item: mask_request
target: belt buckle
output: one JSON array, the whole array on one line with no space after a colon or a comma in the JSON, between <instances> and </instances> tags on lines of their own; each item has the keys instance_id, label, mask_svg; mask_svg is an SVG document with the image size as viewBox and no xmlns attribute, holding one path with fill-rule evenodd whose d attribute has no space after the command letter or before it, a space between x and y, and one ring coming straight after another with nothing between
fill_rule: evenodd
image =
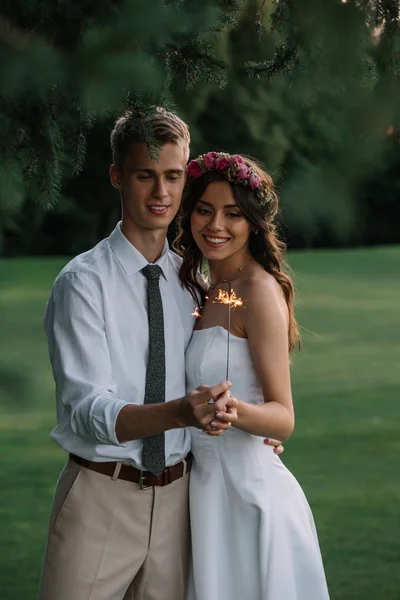
<instances>
[{"instance_id":1,"label":"belt buckle","mask_svg":"<svg viewBox=\"0 0 400 600\"><path fill-rule=\"evenodd\" d=\"M142 470L140 471L139 480L139 489L143 490L148 489L149 489L153 486L149 485L144 485L144 471Z\"/></svg>"}]
</instances>

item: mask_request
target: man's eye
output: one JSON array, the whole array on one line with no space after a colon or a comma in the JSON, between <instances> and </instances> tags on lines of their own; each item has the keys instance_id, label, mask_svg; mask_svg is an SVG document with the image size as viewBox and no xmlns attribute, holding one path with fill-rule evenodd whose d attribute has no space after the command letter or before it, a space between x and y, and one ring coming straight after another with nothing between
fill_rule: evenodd
<instances>
[{"instance_id":1,"label":"man's eye","mask_svg":"<svg viewBox=\"0 0 400 600\"><path fill-rule=\"evenodd\" d=\"M170 176L168 179L171 181L177 181L181 178L178 176Z\"/></svg>"},{"instance_id":2,"label":"man's eye","mask_svg":"<svg viewBox=\"0 0 400 600\"><path fill-rule=\"evenodd\" d=\"M149 175L139 175L138 178L140 180L147 180L151 178L151 176Z\"/></svg>"}]
</instances>

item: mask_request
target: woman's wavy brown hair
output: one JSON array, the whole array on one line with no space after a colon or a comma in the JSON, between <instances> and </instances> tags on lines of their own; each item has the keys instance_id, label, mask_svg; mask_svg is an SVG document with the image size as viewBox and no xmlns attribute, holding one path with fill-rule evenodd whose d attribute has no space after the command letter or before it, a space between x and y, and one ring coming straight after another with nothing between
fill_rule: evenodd
<instances>
[{"instance_id":1,"label":"woman's wavy brown hair","mask_svg":"<svg viewBox=\"0 0 400 600\"><path fill-rule=\"evenodd\" d=\"M278 212L278 197L271 177L258 162L247 157L243 157L247 166L252 167L258 174L271 200L265 206L261 206L259 201L251 188L243 185L230 183L235 200L252 229L249 239L249 249L252 255L276 280L282 288L289 312L289 350L292 351L296 346L300 347L300 335L294 312L294 290L292 280L288 274L289 268L285 260L286 245L280 238L277 232L276 219ZM225 177L216 171L209 171L197 179L189 178L184 191L181 209L178 219L178 233L173 245L175 249L183 258L179 276L182 283L196 299L199 293L203 302L205 298L205 293L199 281L199 272L201 268L203 257L194 240L191 230L191 214L210 183L217 181L227 181Z\"/></svg>"}]
</instances>

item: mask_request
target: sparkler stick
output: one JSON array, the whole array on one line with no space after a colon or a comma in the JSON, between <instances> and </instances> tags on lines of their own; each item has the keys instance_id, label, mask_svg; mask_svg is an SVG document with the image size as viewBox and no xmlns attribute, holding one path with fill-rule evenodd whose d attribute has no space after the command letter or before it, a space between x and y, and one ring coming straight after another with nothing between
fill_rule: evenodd
<instances>
[{"instance_id":1,"label":"sparkler stick","mask_svg":"<svg viewBox=\"0 0 400 600\"><path fill-rule=\"evenodd\" d=\"M233 310L240 306L243 306L243 302L241 298L236 295L235 291L233 291L231 286L231 282L228 282L228 292L218 289L218 295L215 301L224 304L228 304L228 327L227 350L227 356L226 377L227 381L229 377L229 369L230 347L230 340L231 318L231 310Z\"/></svg>"},{"instance_id":2,"label":"sparkler stick","mask_svg":"<svg viewBox=\"0 0 400 600\"><path fill-rule=\"evenodd\" d=\"M228 380L229 370L230 345L230 339L231 317L231 304L229 304L228 307L228 329L227 350L227 355L226 376L226 381ZM231 282L229 282L228 287L228 295L230 298L231 294Z\"/></svg>"}]
</instances>

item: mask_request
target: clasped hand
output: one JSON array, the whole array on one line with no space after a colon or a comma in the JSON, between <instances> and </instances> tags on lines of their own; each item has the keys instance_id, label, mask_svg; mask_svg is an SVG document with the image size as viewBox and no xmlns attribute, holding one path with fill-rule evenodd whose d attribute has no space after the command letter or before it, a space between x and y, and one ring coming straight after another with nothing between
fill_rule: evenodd
<instances>
[{"instance_id":1,"label":"clasped hand","mask_svg":"<svg viewBox=\"0 0 400 600\"><path fill-rule=\"evenodd\" d=\"M207 435L218 436L226 430L230 428L238 419L238 411L239 401L230 392L231 383L227 381L213 386L202 385L195 389L182 399L181 408L181 414L184 426L191 426L202 429ZM284 450L280 441L267 437L264 441L265 444L273 447L275 454L281 454Z\"/></svg>"},{"instance_id":2,"label":"clasped hand","mask_svg":"<svg viewBox=\"0 0 400 600\"><path fill-rule=\"evenodd\" d=\"M225 393L213 398L213 402L211 405L214 409L214 417L211 422L204 427L203 431L209 435L218 436L224 431L230 428L234 422L238 419L238 401L228 389Z\"/></svg>"},{"instance_id":3,"label":"clasped hand","mask_svg":"<svg viewBox=\"0 0 400 600\"><path fill-rule=\"evenodd\" d=\"M211 386L201 385L182 399L181 412L185 426L192 426L199 428L212 435L219 435L225 430L230 428L232 423L237 420L237 410L238 400L231 395L229 391L231 383L228 381Z\"/></svg>"}]
</instances>

